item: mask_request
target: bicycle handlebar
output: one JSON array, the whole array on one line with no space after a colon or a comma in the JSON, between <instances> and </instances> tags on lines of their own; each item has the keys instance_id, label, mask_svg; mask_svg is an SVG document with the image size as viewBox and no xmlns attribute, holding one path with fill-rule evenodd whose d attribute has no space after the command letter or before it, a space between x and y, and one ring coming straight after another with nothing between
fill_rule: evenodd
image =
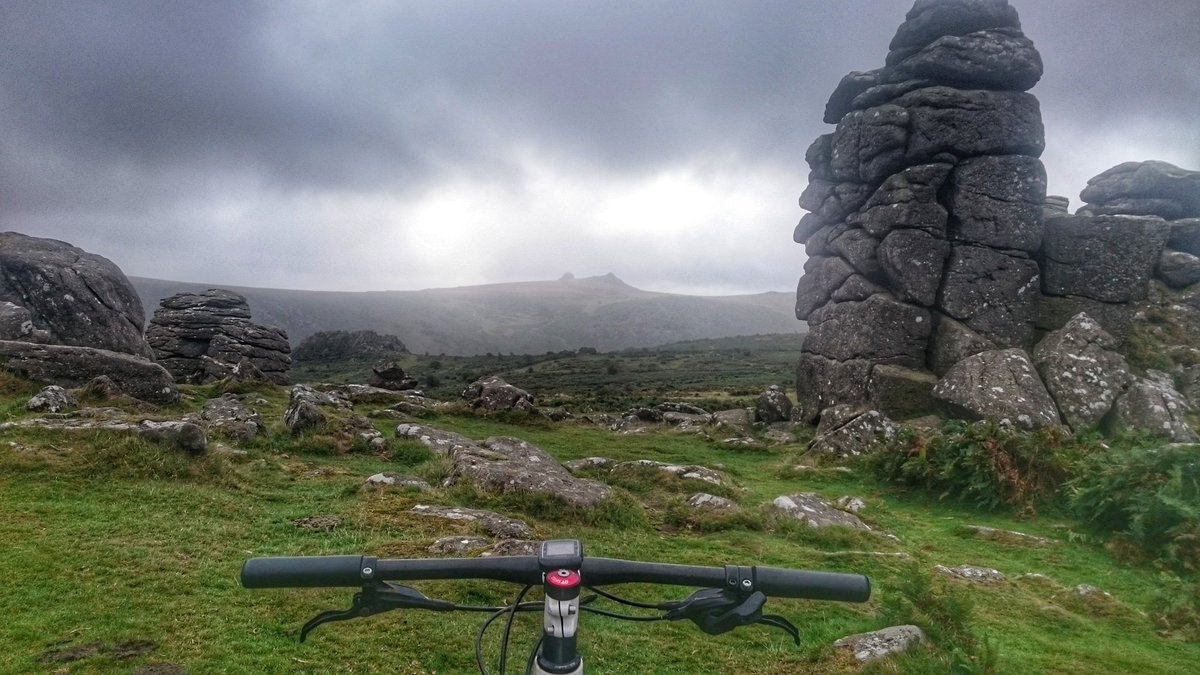
<instances>
[{"instance_id":1,"label":"bicycle handlebar","mask_svg":"<svg viewBox=\"0 0 1200 675\"><path fill-rule=\"evenodd\" d=\"M246 560L241 571L241 583L246 588L326 587L359 587L371 579L383 581L457 579L484 579L531 585L542 584L542 574L535 556L463 559L417 559L377 560L367 556L329 556L260 558ZM863 575L795 570L756 566L747 568L755 589L767 596L848 602L866 602L870 596L870 580ZM600 586L625 583L644 583L719 588L727 585L726 568L640 562L602 558L585 558L579 570L585 586Z\"/></svg>"}]
</instances>

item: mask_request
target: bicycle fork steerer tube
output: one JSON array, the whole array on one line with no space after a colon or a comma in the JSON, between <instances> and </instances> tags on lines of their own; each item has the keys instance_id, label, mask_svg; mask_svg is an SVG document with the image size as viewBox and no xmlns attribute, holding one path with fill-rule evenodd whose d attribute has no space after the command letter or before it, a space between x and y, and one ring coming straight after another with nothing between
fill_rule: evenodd
<instances>
[{"instance_id":1,"label":"bicycle fork steerer tube","mask_svg":"<svg viewBox=\"0 0 1200 675\"><path fill-rule=\"evenodd\" d=\"M577 651L576 636L579 617L579 605L581 576L578 570L560 569L547 572L544 577L544 608L542 648L536 660L535 674L540 675L582 675L582 660Z\"/></svg>"}]
</instances>

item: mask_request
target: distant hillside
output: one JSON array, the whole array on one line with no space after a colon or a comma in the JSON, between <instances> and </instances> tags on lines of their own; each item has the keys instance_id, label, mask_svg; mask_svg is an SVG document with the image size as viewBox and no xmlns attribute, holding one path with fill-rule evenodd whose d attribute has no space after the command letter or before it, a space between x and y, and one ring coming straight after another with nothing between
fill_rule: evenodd
<instances>
[{"instance_id":1,"label":"distant hillside","mask_svg":"<svg viewBox=\"0 0 1200 675\"><path fill-rule=\"evenodd\" d=\"M468 355L490 353L535 354L588 347L609 351L689 340L761 333L793 333L805 330L805 324L795 319L793 294L777 292L737 296L692 296L651 292L635 288L610 275L576 279L568 275L556 281L524 282L414 291L356 292L297 291L188 283L131 277L149 318L162 298L181 292L221 287L243 294L248 300L255 321L287 329L293 347L310 334L328 330L368 330L399 336L413 353Z\"/></svg>"}]
</instances>

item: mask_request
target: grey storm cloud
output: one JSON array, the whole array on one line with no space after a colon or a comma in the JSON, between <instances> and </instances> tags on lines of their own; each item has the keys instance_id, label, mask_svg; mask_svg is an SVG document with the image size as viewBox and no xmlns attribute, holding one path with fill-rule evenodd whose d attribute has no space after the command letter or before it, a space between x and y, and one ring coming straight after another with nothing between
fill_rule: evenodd
<instances>
[{"instance_id":1,"label":"grey storm cloud","mask_svg":"<svg viewBox=\"0 0 1200 675\"><path fill-rule=\"evenodd\" d=\"M684 168L753 177L775 176L784 190L759 186L765 198L780 200L781 221L752 224L778 233L781 250L764 266L738 274L732 263L692 269L684 259L661 263L681 289L707 272L727 287L781 288L794 283L802 250L787 248L805 173L803 150L821 132L824 101L845 72L882 66L888 42L911 3L906 0L817 0L777 2L415 2L87 1L6 0L0 11L0 226L95 248L139 274L169 277L173 274L256 286L246 266L276 285L325 284L320 270L297 282L286 277L294 262L328 255L329 237L313 231L312 195L403 201L453 181L522 189L529 181L528 156L549 157L573 186ZM1130 151L1172 146L1178 160L1200 169L1200 139L1195 110L1200 97L1200 4L1193 0L1016 0L1024 26L1044 55L1048 73L1037 89L1047 122L1051 187L1074 197L1087 177L1105 169L1079 160L1091 139L1131 137ZM204 245L236 251L203 256L191 266L171 257ZM527 249L515 275L549 264ZM544 213L541 222L512 223L512 227L554 227ZM222 223L205 214L213 203L221 203ZM354 253L331 256L355 265ZM559 228L577 214L561 213Z\"/></svg>"}]
</instances>

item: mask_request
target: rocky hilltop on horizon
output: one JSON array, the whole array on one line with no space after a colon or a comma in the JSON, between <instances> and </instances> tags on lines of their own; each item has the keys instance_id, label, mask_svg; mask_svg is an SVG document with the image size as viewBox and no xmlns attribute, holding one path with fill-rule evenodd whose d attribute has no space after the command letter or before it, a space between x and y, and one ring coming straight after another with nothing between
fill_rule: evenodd
<instances>
[{"instance_id":1,"label":"rocky hilltop on horizon","mask_svg":"<svg viewBox=\"0 0 1200 675\"><path fill-rule=\"evenodd\" d=\"M397 336L415 353L467 355L488 353L540 353L591 346L603 351L652 346L685 340L771 333L800 333L806 325L795 320L793 295L781 292L733 296L693 296L646 291L630 286L611 273L603 276L576 278L568 273L555 281L533 281L410 291L338 292L253 288L129 277L148 312L159 306L160 299L182 292L201 292L213 287L227 288L245 296L257 320L285 329L294 345L315 332L327 330L369 330Z\"/></svg>"}]
</instances>

